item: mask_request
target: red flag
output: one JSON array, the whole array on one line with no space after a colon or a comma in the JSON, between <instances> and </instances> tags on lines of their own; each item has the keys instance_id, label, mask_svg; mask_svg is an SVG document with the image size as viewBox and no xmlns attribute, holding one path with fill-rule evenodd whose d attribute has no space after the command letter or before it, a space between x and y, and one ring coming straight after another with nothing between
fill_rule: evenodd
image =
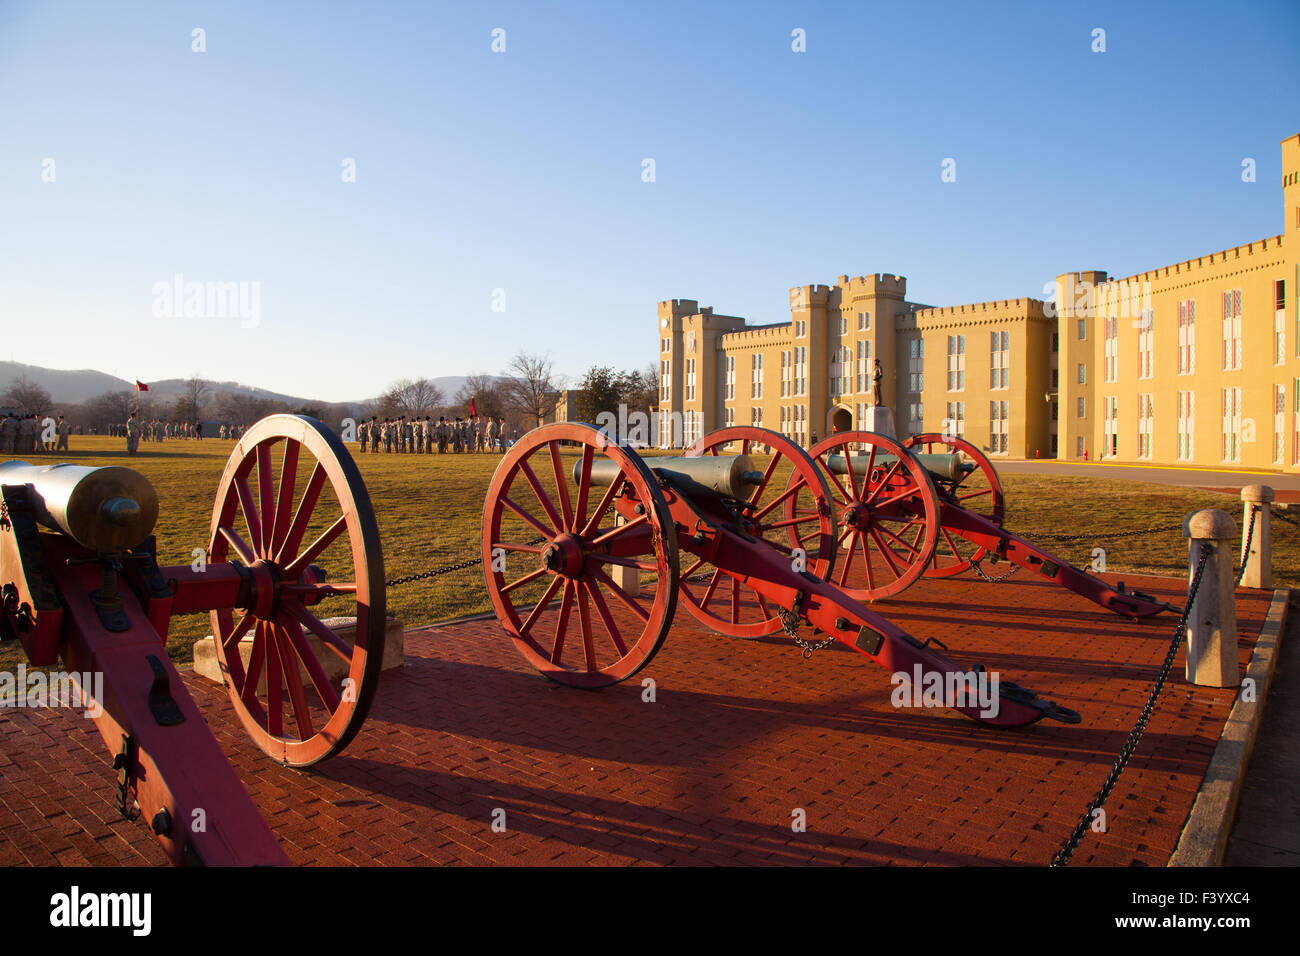
<instances>
[{"instance_id":1,"label":"red flag","mask_svg":"<svg viewBox=\"0 0 1300 956\"><path fill-rule=\"evenodd\" d=\"M136 392L149 391L149 386L137 380L136 383Z\"/></svg>"},{"instance_id":2,"label":"red flag","mask_svg":"<svg viewBox=\"0 0 1300 956\"><path fill-rule=\"evenodd\" d=\"M475 417L475 411L473 398L471 398L469 405L469 413L471 417Z\"/></svg>"}]
</instances>

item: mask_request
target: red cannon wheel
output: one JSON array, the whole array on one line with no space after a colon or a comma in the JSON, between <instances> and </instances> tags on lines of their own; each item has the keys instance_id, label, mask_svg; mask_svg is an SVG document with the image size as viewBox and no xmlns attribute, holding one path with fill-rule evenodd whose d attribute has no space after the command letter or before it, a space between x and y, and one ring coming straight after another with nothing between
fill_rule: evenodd
<instances>
[{"instance_id":1,"label":"red cannon wheel","mask_svg":"<svg viewBox=\"0 0 1300 956\"><path fill-rule=\"evenodd\" d=\"M636 453L608 440L601 431L582 423L554 423L528 432L511 447L496 469L485 502L482 533L484 569L488 593L501 624L525 658L545 676L560 683L592 690L629 678L651 661L665 638L676 610L678 565L676 528L655 477ZM640 588L653 588L651 596L633 594L615 579L619 566L640 571ZM594 482L604 467L609 484Z\"/></svg>"},{"instance_id":2,"label":"red cannon wheel","mask_svg":"<svg viewBox=\"0 0 1300 956\"><path fill-rule=\"evenodd\" d=\"M828 579L856 600L875 600L900 593L919 578L929 564L939 537L940 508L935 487L927 470L896 440L872 432L852 431L833 434L812 448L810 453L828 477L839 526L835 542L845 552L837 558L840 566ZM852 460L852 468L842 464Z\"/></svg>"},{"instance_id":3,"label":"red cannon wheel","mask_svg":"<svg viewBox=\"0 0 1300 956\"><path fill-rule=\"evenodd\" d=\"M802 448L778 432L755 426L735 426L705 435L683 453L687 456L738 454L755 456L764 476L746 501L740 521L745 532L795 559L795 548L802 549L806 570L824 579L833 569L835 557L834 529L829 490L814 462ZM682 571L680 586L686 609L704 624L724 634L744 638L760 637L781 630L782 624L776 609L757 591L700 557ZM770 456L766 464L761 460L764 453Z\"/></svg>"},{"instance_id":4,"label":"red cannon wheel","mask_svg":"<svg viewBox=\"0 0 1300 956\"><path fill-rule=\"evenodd\" d=\"M946 437L936 432L914 435L905 442L906 447L918 453L960 454L965 462L972 463L977 467L954 481L931 476L943 502L977 513L1001 527L1004 515L1003 491L997 473L987 456L970 442L956 436ZM985 549L940 527L940 538L931 561L925 571L925 577L950 577L967 570L972 562L982 559L988 553Z\"/></svg>"},{"instance_id":5,"label":"red cannon wheel","mask_svg":"<svg viewBox=\"0 0 1300 956\"><path fill-rule=\"evenodd\" d=\"M212 517L208 561L221 562L233 555L248 569L256 591L256 602L236 619L233 609L213 610L211 618L220 663L236 711L252 738L273 759L292 766L309 766L343 749L360 729L373 698L382 665L386 601L382 548L372 506L357 467L340 439L321 423L309 417L281 414L265 418L248 429L234 448L221 480ZM343 599L338 616L355 616L355 636L351 644L311 608ZM239 644L251 634L251 648L246 665ZM330 568L333 580L327 581L318 561Z\"/></svg>"}]
</instances>

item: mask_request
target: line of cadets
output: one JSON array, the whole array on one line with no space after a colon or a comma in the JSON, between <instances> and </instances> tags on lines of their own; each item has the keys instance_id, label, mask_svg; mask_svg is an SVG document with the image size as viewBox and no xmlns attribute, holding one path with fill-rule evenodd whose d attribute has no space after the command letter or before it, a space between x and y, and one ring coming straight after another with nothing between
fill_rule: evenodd
<instances>
[{"instance_id":1,"label":"line of cadets","mask_svg":"<svg viewBox=\"0 0 1300 956\"><path fill-rule=\"evenodd\" d=\"M62 450L68 450L68 437L71 433L72 427L63 416L59 416L54 429L55 441L44 441L42 436L44 431L42 425L43 419L37 414L19 416L11 413L0 416L0 453L15 454Z\"/></svg>"},{"instance_id":2,"label":"line of cadets","mask_svg":"<svg viewBox=\"0 0 1300 956\"><path fill-rule=\"evenodd\" d=\"M414 453L432 453L435 447L440 455L450 449L453 453L504 451L506 425L501 417L471 416L467 419L457 418L451 422L441 416L435 424L430 417L408 420L404 417L379 421L376 415L368 421L363 421L358 425L357 434L361 452Z\"/></svg>"}]
</instances>

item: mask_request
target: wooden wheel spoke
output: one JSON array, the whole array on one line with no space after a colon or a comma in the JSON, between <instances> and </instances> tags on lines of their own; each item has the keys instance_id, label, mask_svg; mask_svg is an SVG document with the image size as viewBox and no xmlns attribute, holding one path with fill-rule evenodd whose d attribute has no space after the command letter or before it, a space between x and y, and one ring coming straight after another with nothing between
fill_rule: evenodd
<instances>
[{"instance_id":1,"label":"wooden wheel spoke","mask_svg":"<svg viewBox=\"0 0 1300 956\"><path fill-rule=\"evenodd\" d=\"M606 512L615 498L619 494L626 483L626 477L621 472L618 476L608 487L602 497L596 509L583 527L579 537L585 539L589 537L594 529L598 527Z\"/></svg>"},{"instance_id":2,"label":"wooden wheel spoke","mask_svg":"<svg viewBox=\"0 0 1300 956\"><path fill-rule=\"evenodd\" d=\"M904 500L910 497L916 496L918 491L917 487L909 485L901 490L889 496L880 498L873 503L873 507L878 508L882 508L897 501Z\"/></svg>"},{"instance_id":3,"label":"wooden wheel spoke","mask_svg":"<svg viewBox=\"0 0 1300 956\"><path fill-rule=\"evenodd\" d=\"M603 584L644 623L648 622L650 618L649 613L619 586L599 567L592 570L593 576Z\"/></svg>"},{"instance_id":4,"label":"wooden wheel spoke","mask_svg":"<svg viewBox=\"0 0 1300 956\"><path fill-rule=\"evenodd\" d=\"M548 529L530 513L517 504L510 497L502 495L500 501L548 540L553 540L557 534L555 529Z\"/></svg>"},{"instance_id":5,"label":"wooden wheel spoke","mask_svg":"<svg viewBox=\"0 0 1300 956\"><path fill-rule=\"evenodd\" d=\"M539 545L516 544L501 542L493 542L491 551L501 550L537 554L541 554L544 549Z\"/></svg>"},{"instance_id":6,"label":"wooden wheel spoke","mask_svg":"<svg viewBox=\"0 0 1300 956\"><path fill-rule=\"evenodd\" d=\"M338 517L310 546L284 567L283 574L285 578L292 579L298 577L347 527L347 515L343 514Z\"/></svg>"},{"instance_id":7,"label":"wooden wheel spoke","mask_svg":"<svg viewBox=\"0 0 1300 956\"><path fill-rule=\"evenodd\" d=\"M771 618L772 614L767 605L763 594L757 589L751 586L750 589L754 594L758 602L764 619L766 620Z\"/></svg>"},{"instance_id":8,"label":"wooden wheel spoke","mask_svg":"<svg viewBox=\"0 0 1300 956\"><path fill-rule=\"evenodd\" d=\"M532 489L539 503L543 508L553 525L552 535L563 532L566 528L563 519L556 511L552 502L541 486L540 482L527 460L519 462L519 467Z\"/></svg>"},{"instance_id":9,"label":"wooden wheel spoke","mask_svg":"<svg viewBox=\"0 0 1300 956\"><path fill-rule=\"evenodd\" d=\"M706 609L715 592L722 573L720 569L715 569L709 584L699 605L702 609Z\"/></svg>"},{"instance_id":10,"label":"wooden wheel spoke","mask_svg":"<svg viewBox=\"0 0 1300 956\"><path fill-rule=\"evenodd\" d=\"M731 603L732 624L738 624L740 619L740 583L738 578L731 576L732 589Z\"/></svg>"},{"instance_id":11,"label":"wooden wheel spoke","mask_svg":"<svg viewBox=\"0 0 1300 956\"><path fill-rule=\"evenodd\" d=\"M557 575L553 577L551 582L543 596L534 607L520 627L520 635L526 635L536 620L548 605L564 579Z\"/></svg>"},{"instance_id":12,"label":"wooden wheel spoke","mask_svg":"<svg viewBox=\"0 0 1300 956\"><path fill-rule=\"evenodd\" d=\"M804 486L802 482L786 489L782 494L766 505L754 515L755 520L760 520L777 506L785 501L798 492Z\"/></svg>"},{"instance_id":13,"label":"wooden wheel spoke","mask_svg":"<svg viewBox=\"0 0 1300 956\"><path fill-rule=\"evenodd\" d=\"M624 567L633 568L649 572L654 572L658 570L658 563L651 561L641 560L631 557L616 556L605 552L588 552L586 556L603 564L611 564Z\"/></svg>"},{"instance_id":14,"label":"wooden wheel spoke","mask_svg":"<svg viewBox=\"0 0 1300 956\"><path fill-rule=\"evenodd\" d=\"M858 531L855 536L861 544L867 580L867 586L868 590L874 590L875 586L870 557L868 540L868 536Z\"/></svg>"},{"instance_id":15,"label":"wooden wheel spoke","mask_svg":"<svg viewBox=\"0 0 1300 956\"><path fill-rule=\"evenodd\" d=\"M257 562L257 558L250 547L233 527L221 526L218 531L234 550L245 566L250 567Z\"/></svg>"},{"instance_id":16,"label":"wooden wheel spoke","mask_svg":"<svg viewBox=\"0 0 1300 956\"><path fill-rule=\"evenodd\" d=\"M275 522L275 490L271 477L271 450L269 442L261 442L256 449L256 463L258 478L262 537L255 542L260 556L268 556L272 533Z\"/></svg>"},{"instance_id":17,"label":"wooden wheel spoke","mask_svg":"<svg viewBox=\"0 0 1300 956\"><path fill-rule=\"evenodd\" d=\"M552 442L548 444L553 474L555 479L563 517L563 530L570 531L574 529L574 515L567 488L567 480L563 472L560 459L558 442Z\"/></svg>"},{"instance_id":18,"label":"wooden wheel spoke","mask_svg":"<svg viewBox=\"0 0 1300 956\"><path fill-rule=\"evenodd\" d=\"M561 600L560 612L558 616L550 658L551 663L557 665L561 664L561 656L574 596L574 583L567 579L564 583L564 591Z\"/></svg>"},{"instance_id":19,"label":"wooden wheel spoke","mask_svg":"<svg viewBox=\"0 0 1300 956\"><path fill-rule=\"evenodd\" d=\"M288 615L281 615L280 623L296 656L306 671L324 707L332 714L339 706L340 700L324 671L323 667L307 642L299 621Z\"/></svg>"},{"instance_id":20,"label":"wooden wheel spoke","mask_svg":"<svg viewBox=\"0 0 1300 956\"><path fill-rule=\"evenodd\" d=\"M578 493L578 499L575 507L572 528L575 532L585 526L589 494L591 483L591 471L594 455L594 446L584 444L579 472Z\"/></svg>"},{"instance_id":21,"label":"wooden wheel spoke","mask_svg":"<svg viewBox=\"0 0 1300 956\"><path fill-rule=\"evenodd\" d=\"M233 647L237 647L252 625L257 620L251 611L246 611L227 637L222 642L222 651L228 651Z\"/></svg>"},{"instance_id":22,"label":"wooden wheel spoke","mask_svg":"<svg viewBox=\"0 0 1300 956\"><path fill-rule=\"evenodd\" d=\"M705 563L705 558L699 558L688 568L680 573L680 577L684 579L689 577L701 566Z\"/></svg>"},{"instance_id":23,"label":"wooden wheel spoke","mask_svg":"<svg viewBox=\"0 0 1300 956\"><path fill-rule=\"evenodd\" d=\"M618 653L620 659L627 656L628 651L615 622L603 597L599 591L599 585L592 583L583 583L588 592L606 630Z\"/></svg>"},{"instance_id":24,"label":"wooden wheel spoke","mask_svg":"<svg viewBox=\"0 0 1300 956\"><path fill-rule=\"evenodd\" d=\"M915 556L919 556L919 550L910 544L897 534L882 524L878 524L875 526L878 531L882 532L911 552Z\"/></svg>"},{"instance_id":25,"label":"wooden wheel spoke","mask_svg":"<svg viewBox=\"0 0 1300 956\"><path fill-rule=\"evenodd\" d=\"M276 563L283 564L286 558L295 554L300 546L327 476L323 464L317 462L306 486L288 531L275 556Z\"/></svg>"},{"instance_id":26,"label":"wooden wheel spoke","mask_svg":"<svg viewBox=\"0 0 1300 956\"><path fill-rule=\"evenodd\" d=\"M286 440L273 528L270 537L270 542L266 553L270 556L278 555L289 529L290 517L296 486L296 474L298 465L300 444L292 439Z\"/></svg>"},{"instance_id":27,"label":"wooden wheel spoke","mask_svg":"<svg viewBox=\"0 0 1300 956\"><path fill-rule=\"evenodd\" d=\"M249 537L254 546L259 548L262 540L262 524L246 478L241 476L236 478L234 482L241 508L244 514Z\"/></svg>"},{"instance_id":28,"label":"wooden wheel spoke","mask_svg":"<svg viewBox=\"0 0 1300 956\"><path fill-rule=\"evenodd\" d=\"M549 571L544 565L535 570L500 588L502 594L506 594L520 586L536 579Z\"/></svg>"},{"instance_id":29,"label":"wooden wheel spoke","mask_svg":"<svg viewBox=\"0 0 1300 956\"><path fill-rule=\"evenodd\" d=\"M599 548L607 545L615 538L641 525L649 523L649 516L648 512L637 517L602 534L590 542L589 548Z\"/></svg>"},{"instance_id":30,"label":"wooden wheel spoke","mask_svg":"<svg viewBox=\"0 0 1300 956\"><path fill-rule=\"evenodd\" d=\"M312 613L296 602L287 602L281 606L294 618L319 638L324 646L333 652L350 667L352 663L354 649Z\"/></svg>"},{"instance_id":31,"label":"wooden wheel spoke","mask_svg":"<svg viewBox=\"0 0 1300 956\"><path fill-rule=\"evenodd\" d=\"M863 503L867 504L871 503L878 493L889 484L890 480L902 465L902 459L900 458L892 465L882 478L869 493L864 496Z\"/></svg>"},{"instance_id":32,"label":"wooden wheel spoke","mask_svg":"<svg viewBox=\"0 0 1300 956\"><path fill-rule=\"evenodd\" d=\"M851 543L847 555L839 580L839 587L844 588L848 579L849 572L852 565L855 552ZM835 546L839 547L839 541L837 541ZM852 529L846 529L846 533ZM840 540L844 539L842 535Z\"/></svg>"},{"instance_id":33,"label":"wooden wheel spoke","mask_svg":"<svg viewBox=\"0 0 1300 956\"><path fill-rule=\"evenodd\" d=\"M278 643L275 639L274 627L268 622L262 621L257 625L263 633L263 639L266 646L267 696L267 730L274 738L283 736L282 664Z\"/></svg>"},{"instance_id":34,"label":"wooden wheel spoke","mask_svg":"<svg viewBox=\"0 0 1300 956\"><path fill-rule=\"evenodd\" d=\"M869 528L869 532L889 567L894 574L896 579L901 577L902 573L898 568L894 560L895 555L883 540L882 540L876 527Z\"/></svg>"},{"instance_id":35,"label":"wooden wheel spoke","mask_svg":"<svg viewBox=\"0 0 1300 956\"><path fill-rule=\"evenodd\" d=\"M832 472L826 463L826 459L818 459L818 463L821 465L823 473L830 478L832 485L832 492L839 492L839 504L846 505L856 499L856 494L846 490L839 477Z\"/></svg>"},{"instance_id":36,"label":"wooden wheel spoke","mask_svg":"<svg viewBox=\"0 0 1300 956\"><path fill-rule=\"evenodd\" d=\"M288 689L291 704L300 739L306 740L314 734L312 721L298 667L299 659L291 645L287 632L278 622L270 627L276 642L279 656L284 665L284 679Z\"/></svg>"},{"instance_id":37,"label":"wooden wheel spoke","mask_svg":"<svg viewBox=\"0 0 1300 956\"><path fill-rule=\"evenodd\" d=\"M791 518L765 525L761 525L759 529L760 533L776 529L793 526L799 524L811 521L820 521L822 516L815 514L806 514L802 517Z\"/></svg>"},{"instance_id":38,"label":"wooden wheel spoke","mask_svg":"<svg viewBox=\"0 0 1300 956\"><path fill-rule=\"evenodd\" d=\"M597 669L589 607L586 589L583 581L577 581L577 599L581 632L582 633L585 669L589 672Z\"/></svg>"},{"instance_id":39,"label":"wooden wheel spoke","mask_svg":"<svg viewBox=\"0 0 1300 956\"><path fill-rule=\"evenodd\" d=\"M958 496L958 501L965 501L974 498L981 497L987 495L992 495L994 489L990 488L985 489L977 492L973 492L969 494Z\"/></svg>"},{"instance_id":40,"label":"wooden wheel spoke","mask_svg":"<svg viewBox=\"0 0 1300 956\"><path fill-rule=\"evenodd\" d=\"M771 459L764 473L761 481L750 496L748 502L752 505L756 505L766 487L771 476L782 457L780 454L773 454Z\"/></svg>"},{"instance_id":41,"label":"wooden wheel spoke","mask_svg":"<svg viewBox=\"0 0 1300 956\"><path fill-rule=\"evenodd\" d=\"M254 631L253 643L243 685L240 689L240 696L245 706L252 710L261 708L257 698L257 688L261 678L266 652L266 644L259 621Z\"/></svg>"}]
</instances>

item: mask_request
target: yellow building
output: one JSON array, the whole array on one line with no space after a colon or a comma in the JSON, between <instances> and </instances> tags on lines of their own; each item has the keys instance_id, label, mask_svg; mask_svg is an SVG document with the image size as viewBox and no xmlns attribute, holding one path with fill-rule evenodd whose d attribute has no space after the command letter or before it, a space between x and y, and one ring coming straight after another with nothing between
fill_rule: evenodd
<instances>
[{"instance_id":1,"label":"yellow building","mask_svg":"<svg viewBox=\"0 0 1300 956\"><path fill-rule=\"evenodd\" d=\"M1284 233L1119 280L1095 269L1058 275L1055 301L1021 298L938 308L907 301L906 279L897 275L840 276L834 285L805 285L790 290L791 321L757 327L682 298L659 303L660 377L659 445L688 445L701 435L731 424L757 424L783 433L808 446L833 431L860 427L872 402L874 360L883 364L882 399L893 411L900 438L923 431L959 434L994 456L1131 461L1176 465L1300 471L1300 324L1295 303L1300 261L1300 134L1282 141Z\"/></svg>"}]
</instances>

